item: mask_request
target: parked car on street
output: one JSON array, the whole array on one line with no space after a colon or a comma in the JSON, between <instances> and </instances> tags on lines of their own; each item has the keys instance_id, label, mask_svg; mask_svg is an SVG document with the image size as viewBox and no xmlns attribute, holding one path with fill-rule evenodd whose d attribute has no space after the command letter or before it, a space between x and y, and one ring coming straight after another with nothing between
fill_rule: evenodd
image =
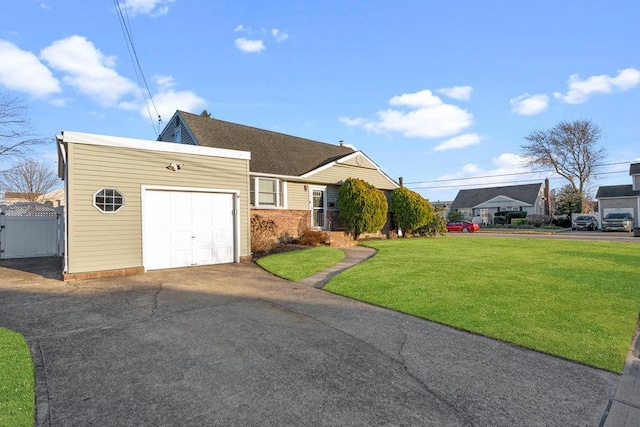
<instances>
[{"instance_id":1,"label":"parked car on street","mask_svg":"<svg viewBox=\"0 0 640 427\"><path fill-rule=\"evenodd\" d=\"M464 220L454 221L447 223L446 227L448 232L464 232L462 233L472 232L480 230L479 224Z\"/></svg>"},{"instance_id":2,"label":"parked car on street","mask_svg":"<svg viewBox=\"0 0 640 427\"><path fill-rule=\"evenodd\" d=\"M629 213L625 212L620 212L616 213L608 213L602 221L601 229L603 232L608 231L625 231L629 232L633 230L634 224L633 216Z\"/></svg>"},{"instance_id":3,"label":"parked car on street","mask_svg":"<svg viewBox=\"0 0 640 427\"><path fill-rule=\"evenodd\" d=\"M572 222L572 230L598 230L598 221L596 217L591 215L579 215L581 216L576 216Z\"/></svg>"}]
</instances>

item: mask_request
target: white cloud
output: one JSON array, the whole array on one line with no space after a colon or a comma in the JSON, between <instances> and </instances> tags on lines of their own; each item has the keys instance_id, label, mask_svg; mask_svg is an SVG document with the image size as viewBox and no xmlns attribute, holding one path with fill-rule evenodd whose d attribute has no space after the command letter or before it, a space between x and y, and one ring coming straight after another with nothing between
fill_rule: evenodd
<instances>
[{"instance_id":1,"label":"white cloud","mask_svg":"<svg viewBox=\"0 0 640 427\"><path fill-rule=\"evenodd\" d=\"M433 138L439 138L454 135L473 124L473 116L465 110L453 105L443 103L441 99L433 94L430 90L424 90L419 92L394 96L389 102L391 106L406 107L410 109L388 109L375 113L377 120L353 119L344 117L340 118L341 122L351 126L362 126L366 131L382 134L396 131L406 137Z\"/></svg>"},{"instance_id":2,"label":"white cloud","mask_svg":"<svg viewBox=\"0 0 640 427\"><path fill-rule=\"evenodd\" d=\"M634 88L640 84L640 71L633 68L628 68L619 71L617 76L613 77L605 75L592 76L584 80L580 79L579 75L575 74L570 76L568 82L569 87L566 96L559 92L554 92L554 97L570 104L581 104L586 102L590 95L598 93L611 93L615 89L621 91L625 91Z\"/></svg>"},{"instance_id":3,"label":"white cloud","mask_svg":"<svg viewBox=\"0 0 640 427\"><path fill-rule=\"evenodd\" d=\"M289 38L289 35L286 33L280 31L279 29L275 28L271 30L271 35L275 38L277 42L281 42Z\"/></svg>"},{"instance_id":4,"label":"white cloud","mask_svg":"<svg viewBox=\"0 0 640 427\"><path fill-rule=\"evenodd\" d=\"M450 98L458 100L469 100L474 87L470 86L453 86L455 87L443 88L439 89L437 93L441 93Z\"/></svg>"},{"instance_id":5,"label":"white cloud","mask_svg":"<svg viewBox=\"0 0 640 427\"><path fill-rule=\"evenodd\" d=\"M39 59L31 52L21 50L13 44L4 40L0 40L0 79L0 84L10 89L25 92L34 97L42 97L61 92L59 81L54 77L49 69L39 61Z\"/></svg>"},{"instance_id":6,"label":"white cloud","mask_svg":"<svg viewBox=\"0 0 640 427\"><path fill-rule=\"evenodd\" d=\"M158 91L153 96L154 104L160 116L165 122L172 117L176 110L181 110L195 112L206 104L206 100L197 95L193 91L187 90L174 90L175 82L173 76L161 75L151 77L158 87ZM143 119L149 119L149 112L146 105L138 99L134 101L122 101L118 106L121 110L138 111ZM152 105L147 105L151 111L152 117L155 116L155 110L152 109Z\"/></svg>"},{"instance_id":7,"label":"white cloud","mask_svg":"<svg viewBox=\"0 0 640 427\"><path fill-rule=\"evenodd\" d=\"M98 103L105 106L113 106L124 96L136 93L136 85L128 79L120 75L114 70L116 58L106 56L84 37L75 35L55 42L41 51L41 57L53 68L66 74L63 78L64 82L75 87L80 91L94 99Z\"/></svg>"},{"instance_id":8,"label":"white cloud","mask_svg":"<svg viewBox=\"0 0 640 427\"><path fill-rule=\"evenodd\" d=\"M443 151L453 149L458 149L473 145L479 144L483 137L479 135L474 133L470 133L457 136L445 141L434 148L434 151Z\"/></svg>"},{"instance_id":9,"label":"white cloud","mask_svg":"<svg viewBox=\"0 0 640 427\"><path fill-rule=\"evenodd\" d=\"M245 27L241 24L239 24L239 26L238 24L234 30L234 32L240 32L245 30Z\"/></svg>"},{"instance_id":10,"label":"white cloud","mask_svg":"<svg viewBox=\"0 0 640 427\"><path fill-rule=\"evenodd\" d=\"M366 121L366 119L362 118L356 118L352 119L345 117L339 117L339 122L343 123L349 126L358 126L363 125Z\"/></svg>"},{"instance_id":11,"label":"white cloud","mask_svg":"<svg viewBox=\"0 0 640 427\"><path fill-rule=\"evenodd\" d=\"M439 106L443 104L442 100L437 96L433 95L430 90L423 90L418 92L392 97L389 103L390 105L405 106L415 108L426 108Z\"/></svg>"},{"instance_id":12,"label":"white cloud","mask_svg":"<svg viewBox=\"0 0 640 427\"><path fill-rule=\"evenodd\" d=\"M510 103L512 108L512 112L516 113L516 114L529 116L538 114L544 111L548 107L549 97L544 94L529 95L527 92L517 97L510 99Z\"/></svg>"},{"instance_id":13,"label":"white cloud","mask_svg":"<svg viewBox=\"0 0 640 427\"><path fill-rule=\"evenodd\" d=\"M437 178L439 180L446 180L446 186L443 190L449 191L453 188L458 187L464 189L514 185L539 182L543 182L550 174L543 172L532 172L525 167L524 158L518 154L508 153L504 153L492 159L492 165L488 168L483 168L476 164L466 164L459 171L449 174L443 175ZM425 185L432 186L433 182Z\"/></svg>"},{"instance_id":14,"label":"white cloud","mask_svg":"<svg viewBox=\"0 0 640 427\"><path fill-rule=\"evenodd\" d=\"M266 48L262 40L252 40L242 37L235 40L235 46L240 50L247 53L259 53Z\"/></svg>"},{"instance_id":15,"label":"white cloud","mask_svg":"<svg viewBox=\"0 0 640 427\"><path fill-rule=\"evenodd\" d=\"M154 17L162 16L167 14L169 10L169 5L175 1L173 0L125 0L124 5L128 14L131 16L142 14Z\"/></svg>"},{"instance_id":16,"label":"white cloud","mask_svg":"<svg viewBox=\"0 0 640 427\"><path fill-rule=\"evenodd\" d=\"M154 102L159 114L165 122L172 117L176 110L181 110L195 112L206 104L205 100L197 95L193 92L188 90L176 91L169 89L154 95ZM139 112L143 118L148 118L148 112L146 107L142 107Z\"/></svg>"},{"instance_id":17,"label":"white cloud","mask_svg":"<svg viewBox=\"0 0 640 427\"><path fill-rule=\"evenodd\" d=\"M175 80L172 76L162 75L155 75L154 77L153 75L153 80L158 86L161 91L169 89L175 86Z\"/></svg>"}]
</instances>

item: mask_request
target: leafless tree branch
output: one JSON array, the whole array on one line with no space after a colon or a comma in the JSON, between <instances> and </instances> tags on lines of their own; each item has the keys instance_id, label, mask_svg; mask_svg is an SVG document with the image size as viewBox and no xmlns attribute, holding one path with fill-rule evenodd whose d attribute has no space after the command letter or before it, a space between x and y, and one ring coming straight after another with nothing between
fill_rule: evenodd
<instances>
[{"instance_id":1,"label":"leafless tree branch","mask_svg":"<svg viewBox=\"0 0 640 427\"><path fill-rule=\"evenodd\" d=\"M59 184L59 180L54 171L48 168L44 164L31 160L27 160L22 162L15 167L3 173L4 185L8 191L19 193L22 198L33 202L38 201L38 199Z\"/></svg>"},{"instance_id":2,"label":"leafless tree branch","mask_svg":"<svg viewBox=\"0 0 640 427\"><path fill-rule=\"evenodd\" d=\"M549 130L534 130L524 138L528 143L521 146L521 154L527 159L526 164L533 169L539 170L548 168L552 168L561 176L567 180L572 188L584 198L586 197L590 182L601 166L606 156L606 150L598 144L602 134L602 130L590 120L576 120L574 121L562 121Z\"/></svg>"}]
</instances>

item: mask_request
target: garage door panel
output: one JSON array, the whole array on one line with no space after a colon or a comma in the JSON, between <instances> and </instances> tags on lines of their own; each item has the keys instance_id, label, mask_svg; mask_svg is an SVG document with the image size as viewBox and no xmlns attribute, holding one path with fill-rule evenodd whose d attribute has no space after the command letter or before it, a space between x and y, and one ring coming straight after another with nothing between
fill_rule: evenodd
<instances>
[{"instance_id":1,"label":"garage door panel","mask_svg":"<svg viewBox=\"0 0 640 427\"><path fill-rule=\"evenodd\" d=\"M234 198L233 194L196 192L162 191L147 190L145 201L145 268L154 269L232 262L234 258L234 226L233 203Z\"/></svg>"}]
</instances>

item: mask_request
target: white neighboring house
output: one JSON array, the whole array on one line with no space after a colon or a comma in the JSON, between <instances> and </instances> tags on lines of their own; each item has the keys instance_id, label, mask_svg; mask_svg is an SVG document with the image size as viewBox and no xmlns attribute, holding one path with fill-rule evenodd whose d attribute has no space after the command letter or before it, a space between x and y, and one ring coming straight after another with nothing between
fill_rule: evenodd
<instances>
[{"instance_id":1,"label":"white neighboring house","mask_svg":"<svg viewBox=\"0 0 640 427\"><path fill-rule=\"evenodd\" d=\"M623 185L603 186L599 187L596 196L598 203L598 209L603 219L608 213L619 212L627 212L632 213L635 227L640 227L640 221L638 218L640 215L640 163L631 163L629 171L632 181L632 185Z\"/></svg>"},{"instance_id":2,"label":"white neighboring house","mask_svg":"<svg viewBox=\"0 0 640 427\"><path fill-rule=\"evenodd\" d=\"M460 190L455 199L448 208L452 211L458 211L462 213L465 219L486 224L492 223L494 214L503 211L525 211L528 215L535 214L545 215L544 183L531 184L483 188Z\"/></svg>"}]
</instances>

